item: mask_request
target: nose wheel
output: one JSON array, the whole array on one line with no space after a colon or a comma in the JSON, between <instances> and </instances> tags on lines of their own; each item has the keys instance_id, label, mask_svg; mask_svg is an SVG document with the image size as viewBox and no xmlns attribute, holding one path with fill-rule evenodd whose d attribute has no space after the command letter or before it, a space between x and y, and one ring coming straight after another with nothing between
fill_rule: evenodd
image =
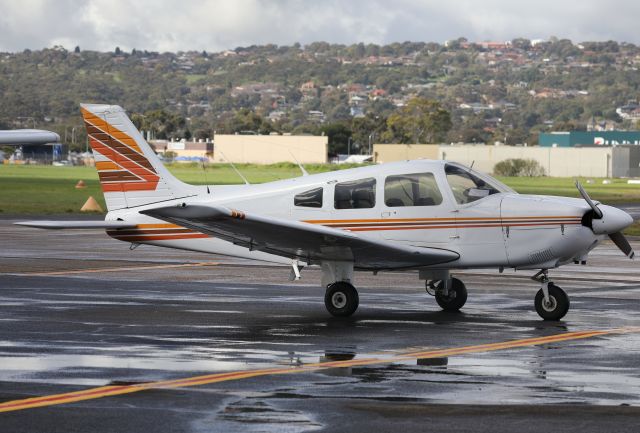
<instances>
[{"instance_id":1,"label":"nose wheel","mask_svg":"<svg viewBox=\"0 0 640 433\"><path fill-rule=\"evenodd\" d=\"M545 297L544 288L540 289L536 295L534 303L536 311L544 320L555 321L562 319L567 314L570 305L569 298L565 291L551 282L542 284L547 284L548 296Z\"/></svg>"},{"instance_id":2,"label":"nose wheel","mask_svg":"<svg viewBox=\"0 0 640 433\"><path fill-rule=\"evenodd\" d=\"M336 282L329 285L325 294L325 305L330 314L337 317L347 317L352 315L357 310L359 303L359 298L358 293L354 286L347 282Z\"/></svg>"}]
</instances>

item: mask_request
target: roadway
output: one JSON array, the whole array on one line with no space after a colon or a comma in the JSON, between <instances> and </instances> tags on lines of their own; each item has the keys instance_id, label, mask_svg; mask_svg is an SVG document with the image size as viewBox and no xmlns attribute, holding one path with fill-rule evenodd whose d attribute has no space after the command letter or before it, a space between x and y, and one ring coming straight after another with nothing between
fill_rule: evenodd
<instances>
[{"instance_id":1,"label":"roadway","mask_svg":"<svg viewBox=\"0 0 640 433\"><path fill-rule=\"evenodd\" d=\"M528 272L467 271L457 274L469 287L469 301L461 314L443 313L421 287L415 273L356 273L361 302L359 311L350 319L331 318L324 308L317 269L304 270L302 281L288 282L289 269L228 258L142 246L132 251L98 231L45 231L13 226L9 217L0 221L0 432L112 432L129 431L197 432L408 431L608 431L635 432L640 414L640 302L640 269L607 243L593 251L588 266L570 266L551 272L553 279L571 295L571 311L562 323L544 323L533 310L533 297L537 289Z\"/></svg>"}]
</instances>

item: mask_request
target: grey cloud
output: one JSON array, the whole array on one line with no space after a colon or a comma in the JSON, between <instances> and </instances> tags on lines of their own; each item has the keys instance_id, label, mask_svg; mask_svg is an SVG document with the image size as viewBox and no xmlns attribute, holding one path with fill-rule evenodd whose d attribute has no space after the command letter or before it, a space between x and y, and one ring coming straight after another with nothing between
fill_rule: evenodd
<instances>
[{"instance_id":1,"label":"grey cloud","mask_svg":"<svg viewBox=\"0 0 640 433\"><path fill-rule=\"evenodd\" d=\"M471 40L509 40L515 37L546 38L552 35L569 38L575 41L612 39L640 43L640 37L635 30L635 20L640 14L640 3L626 0L604 2L595 0L570 1L546 0L523 2L500 0L451 0L447 2L428 0L397 0L393 2L379 0L325 1L275 0L186 0L176 1L138 0L134 2L123 0L26 0L20 1L0 0L3 13L0 17L0 51L19 51L26 48L35 49L61 44L69 48L78 45L87 49L111 50L115 47L171 51L192 49L214 51L255 44L275 43L282 45L296 42L307 43L320 40L348 44L356 42L386 43L406 40L439 42L464 35Z\"/></svg>"}]
</instances>

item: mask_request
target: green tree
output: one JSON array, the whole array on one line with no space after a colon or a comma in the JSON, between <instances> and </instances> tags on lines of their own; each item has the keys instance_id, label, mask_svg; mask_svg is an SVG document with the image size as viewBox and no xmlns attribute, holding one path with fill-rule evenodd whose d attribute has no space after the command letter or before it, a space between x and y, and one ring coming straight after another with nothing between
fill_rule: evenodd
<instances>
[{"instance_id":1,"label":"green tree","mask_svg":"<svg viewBox=\"0 0 640 433\"><path fill-rule=\"evenodd\" d=\"M364 149L368 152L369 143L373 144L381 140L386 127L386 118L369 112L365 117L354 118L351 123L351 126L353 141L359 148Z\"/></svg>"},{"instance_id":2,"label":"green tree","mask_svg":"<svg viewBox=\"0 0 640 433\"><path fill-rule=\"evenodd\" d=\"M187 126L186 119L178 114L169 112L165 110L155 110L144 113L146 114L134 113L131 115L131 119L138 129L144 131L150 131L153 138L160 139L175 139L190 138L191 134Z\"/></svg>"},{"instance_id":3,"label":"green tree","mask_svg":"<svg viewBox=\"0 0 640 433\"><path fill-rule=\"evenodd\" d=\"M386 142L411 143L434 143L443 141L447 133L452 127L451 115L439 102L425 98L417 97L408 101L406 105L390 115L387 121L387 129L383 135Z\"/></svg>"},{"instance_id":4,"label":"green tree","mask_svg":"<svg viewBox=\"0 0 640 433\"><path fill-rule=\"evenodd\" d=\"M335 122L323 125L321 129L322 133L328 137L329 153L347 153L349 145L349 142L352 138L352 132L347 122ZM352 141L351 153L357 153Z\"/></svg>"},{"instance_id":5,"label":"green tree","mask_svg":"<svg viewBox=\"0 0 640 433\"><path fill-rule=\"evenodd\" d=\"M273 126L256 112L247 108L243 108L236 111L233 116L223 125L224 132L231 133L254 132L260 134L268 134L273 131Z\"/></svg>"}]
</instances>

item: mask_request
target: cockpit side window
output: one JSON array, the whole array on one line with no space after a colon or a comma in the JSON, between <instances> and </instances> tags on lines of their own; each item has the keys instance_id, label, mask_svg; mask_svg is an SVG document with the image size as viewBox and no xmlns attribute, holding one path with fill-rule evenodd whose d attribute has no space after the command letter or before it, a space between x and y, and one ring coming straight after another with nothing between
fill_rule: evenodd
<instances>
[{"instance_id":1,"label":"cockpit side window","mask_svg":"<svg viewBox=\"0 0 640 433\"><path fill-rule=\"evenodd\" d=\"M294 196L294 205L298 207L302 207L321 208L323 203L323 188L319 187L298 194Z\"/></svg>"},{"instance_id":2,"label":"cockpit side window","mask_svg":"<svg viewBox=\"0 0 640 433\"><path fill-rule=\"evenodd\" d=\"M386 206L391 207L421 206L434 206L442 203L442 196L432 173L419 173L412 174L388 176L385 181L385 202Z\"/></svg>"},{"instance_id":3,"label":"cockpit side window","mask_svg":"<svg viewBox=\"0 0 640 433\"><path fill-rule=\"evenodd\" d=\"M445 168L446 177L455 199L458 204L465 204L470 203L488 196L494 194L501 192L495 187L471 172L459 166L447 164Z\"/></svg>"},{"instance_id":4,"label":"cockpit side window","mask_svg":"<svg viewBox=\"0 0 640 433\"><path fill-rule=\"evenodd\" d=\"M338 183L335 185L334 200L334 205L335 209L373 208L375 205L375 194L376 182L375 178L368 178L359 180Z\"/></svg>"}]
</instances>

